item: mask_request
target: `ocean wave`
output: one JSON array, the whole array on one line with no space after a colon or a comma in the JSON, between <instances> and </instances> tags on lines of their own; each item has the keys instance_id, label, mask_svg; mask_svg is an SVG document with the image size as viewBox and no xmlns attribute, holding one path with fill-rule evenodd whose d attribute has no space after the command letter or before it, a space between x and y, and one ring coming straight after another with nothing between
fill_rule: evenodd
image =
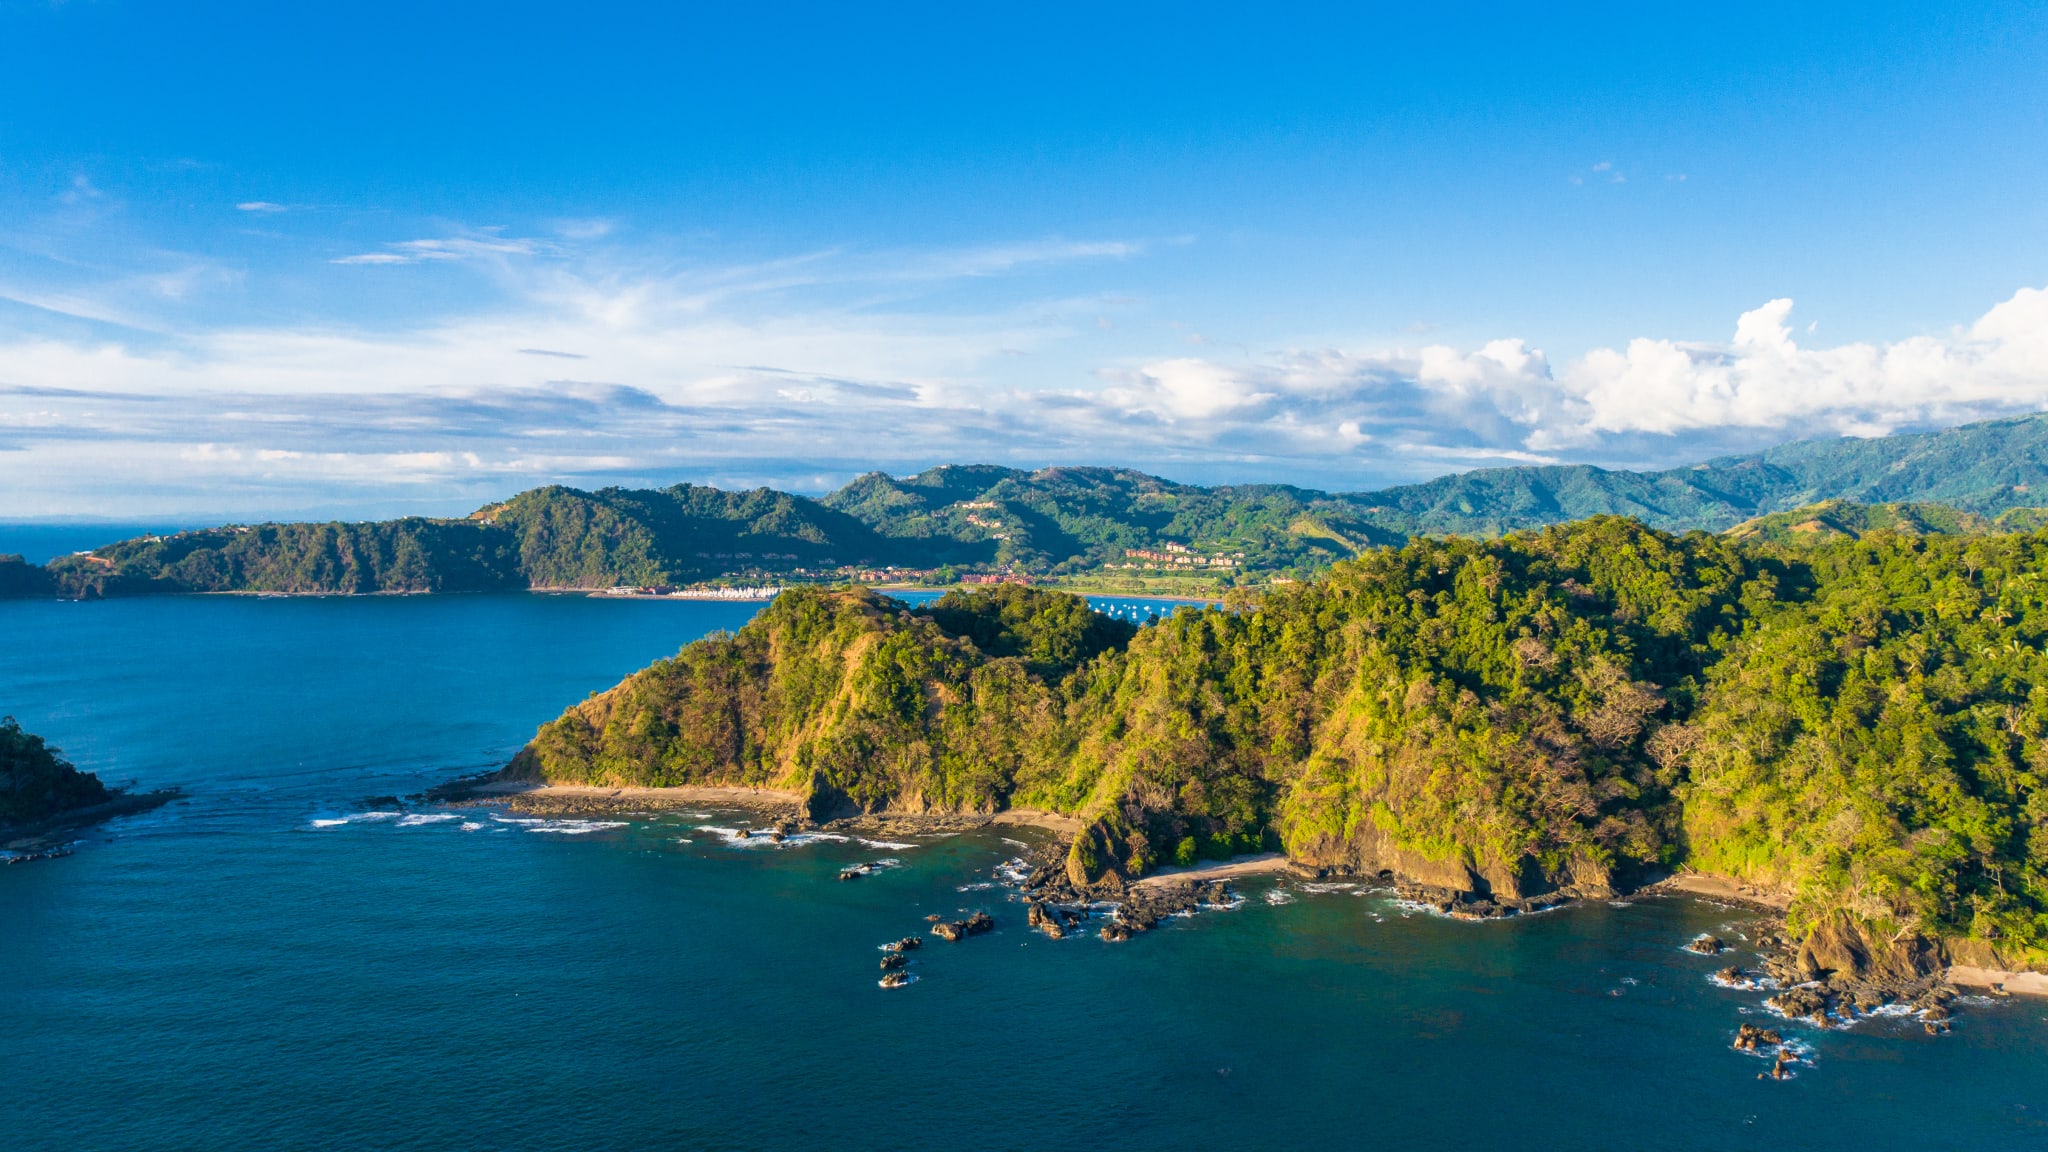
<instances>
[{"instance_id":1,"label":"ocean wave","mask_svg":"<svg viewBox=\"0 0 2048 1152\"><path fill-rule=\"evenodd\" d=\"M435 824L461 819L459 814L449 813L430 813L426 814L411 814L403 816L398 822L398 826L405 827Z\"/></svg>"},{"instance_id":2,"label":"ocean wave","mask_svg":"<svg viewBox=\"0 0 2048 1152\"><path fill-rule=\"evenodd\" d=\"M1283 889L1275 888L1264 892L1263 898L1267 904L1277 906L1296 902L1296 897Z\"/></svg>"},{"instance_id":3,"label":"ocean wave","mask_svg":"<svg viewBox=\"0 0 2048 1152\"><path fill-rule=\"evenodd\" d=\"M529 832L568 835L582 835L627 826L627 821L607 821L570 818L545 818L511 817L494 815L491 819L503 824L518 826Z\"/></svg>"},{"instance_id":4,"label":"ocean wave","mask_svg":"<svg viewBox=\"0 0 2048 1152\"><path fill-rule=\"evenodd\" d=\"M956 891L964 892L975 891L984 891L998 888L997 884L991 881L984 881L960 885L956 887Z\"/></svg>"},{"instance_id":5,"label":"ocean wave","mask_svg":"<svg viewBox=\"0 0 2048 1152\"><path fill-rule=\"evenodd\" d=\"M1008 837L1000 837L1002 842L1019 849L1028 850L1031 846L1024 842Z\"/></svg>"},{"instance_id":6,"label":"ocean wave","mask_svg":"<svg viewBox=\"0 0 2048 1152\"><path fill-rule=\"evenodd\" d=\"M1323 894L1339 892L1351 892L1361 890L1361 885L1351 882L1309 882L1303 881L1296 886L1301 890L1313 894Z\"/></svg>"},{"instance_id":7,"label":"ocean wave","mask_svg":"<svg viewBox=\"0 0 2048 1152\"><path fill-rule=\"evenodd\" d=\"M472 821L465 821L460 826L460 831L478 831L485 828L484 824Z\"/></svg>"},{"instance_id":8,"label":"ocean wave","mask_svg":"<svg viewBox=\"0 0 2048 1152\"><path fill-rule=\"evenodd\" d=\"M401 823L411 822L411 818L400 812L378 810L362 812L339 817L316 818L310 821L309 826L315 828L327 828L343 826L351 823L379 821L404 818Z\"/></svg>"},{"instance_id":9,"label":"ocean wave","mask_svg":"<svg viewBox=\"0 0 2048 1152\"><path fill-rule=\"evenodd\" d=\"M914 843L873 840L857 837L853 837L853 841L867 847L888 850L905 850L914 849L921 846Z\"/></svg>"}]
</instances>

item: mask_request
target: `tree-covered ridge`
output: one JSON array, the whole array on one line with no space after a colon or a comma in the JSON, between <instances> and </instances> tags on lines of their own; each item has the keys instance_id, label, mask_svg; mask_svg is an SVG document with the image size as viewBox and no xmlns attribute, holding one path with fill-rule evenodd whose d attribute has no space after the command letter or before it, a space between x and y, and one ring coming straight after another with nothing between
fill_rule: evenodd
<instances>
[{"instance_id":1,"label":"tree-covered ridge","mask_svg":"<svg viewBox=\"0 0 2048 1152\"><path fill-rule=\"evenodd\" d=\"M1793 592L1759 611L1729 654L1712 668L1700 708L1672 741L1684 782L1685 836L1689 857L1702 867L1794 891L1794 920L1811 924L1833 909L1934 935L1970 936L2015 957L2048 946L2048 654L2048 533L1962 539L1881 534L1800 556Z\"/></svg>"},{"instance_id":2,"label":"tree-covered ridge","mask_svg":"<svg viewBox=\"0 0 2048 1152\"><path fill-rule=\"evenodd\" d=\"M74 809L101 803L112 797L96 775L79 771L64 759L39 736L24 731L12 716L0 718L0 828L41 820Z\"/></svg>"},{"instance_id":3,"label":"tree-covered ridge","mask_svg":"<svg viewBox=\"0 0 2048 1152\"><path fill-rule=\"evenodd\" d=\"M1084 818L1069 870L1090 879L1273 845L1310 864L1393 874L1499 902L1611 892L1658 870L1687 864L1794 891L1796 926L1836 913L1977 948L2009 966L2048 962L2048 655L2048 534L1944 538L1886 531L1789 548L1698 534L1676 537L1615 517L1490 540L1423 540L1337 565L1325 578L1240 597L1226 609L1185 609L1134 635L1116 631L1069 596L1034 590L957 594L919 611L864 591L792 591L737 633L700 642L547 724L509 771L563 783L762 783L806 791L816 810L1048 808Z\"/></svg>"},{"instance_id":4,"label":"tree-covered ridge","mask_svg":"<svg viewBox=\"0 0 2048 1152\"><path fill-rule=\"evenodd\" d=\"M1198 558L1232 562L1215 566L1225 571L1317 570L1368 547L1399 542L1402 537L1377 526L1339 497L1284 485L1204 487L1177 483L1127 469L1055 467L1034 472L979 466L946 466L901 479L871 472L824 499L824 503L858 518L885 536L902 539L987 541L989 562L1054 574L1081 572L1125 561L1130 550L1153 551L1174 543Z\"/></svg>"},{"instance_id":5,"label":"tree-covered ridge","mask_svg":"<svg viewBox=\"0 0 2048 1152\"><path fill-rule=\"evenodd\" d=\"M469 522L409 518L375 523L302 523L225 527L130 539L81 555L61 557L49 565L50 576L64 594L77 597L162 592L208 592L241 591L295 593L449 592L494 590L520 586L508 538Z\"/></svg>"},{"instance_id":6,"label":"tree-covered ridge","mask_svg":"<svg viewBox=\"0 0 2048 1152\"><path fill-rule=\"evenodd\" d=\"M410 519L368 524L266 524L125 541L33 571L0 563L0 595L80 596L173 591L438 591L680 584L720 578L787 581L844 579L874 568L995 572L1092 580L1197 579L1214 588L1313 575L1346 558L1422 535L1494 536L1599 515L1625 515L1666 531L1739 529L1789 544L1810 535L1855 534L1882 528L1936 532L2027 530L2048 522L2048 416L2031 416L1924 434L1804 442L1663 472L1611 471L1585 465L1485 469L1370 493L1335 494L1281 485L1200 487L1124 469L945 466L901 478L871 472L821 500L762 488L738 493L687 484L659 490L540 488L484 508L465 521ZM1778 515L1826 502L1828 510L1787 521Z\"/></svg>"}]
</instances>

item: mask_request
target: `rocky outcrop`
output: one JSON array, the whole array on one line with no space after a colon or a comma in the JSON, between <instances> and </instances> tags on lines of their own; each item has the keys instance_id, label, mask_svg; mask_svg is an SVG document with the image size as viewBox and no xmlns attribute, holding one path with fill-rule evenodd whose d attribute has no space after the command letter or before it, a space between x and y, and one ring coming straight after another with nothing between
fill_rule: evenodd
<instances>
[{"instance_id":1,"label":"rocky outcrop","mask_svg":"<svg viewBox=\"0 0 2048 1152\"><path fill-rule=\"evenodd\" d=\"M1290 859L1325 874L1366 876L1395 881L1401 887L1403 897L1438 909L1446 914L1477 918L1545 908L1571 898L1604 899L1616 895L1616 879L1611 869L1587 857L1571 857L1555 872L1548 872L1536 858L1525 856L1514 860L1476 859L1468 854L1441 860L1402 846L1383 831L1369 823L1346 837L1319 837L1291 846Z\"/></svg>"},{"instance_id":2,"label":"rocky outcrop","mask_svg":"<svg viewBox=\"0 0 2048 1152\"><path fill-rule=\"evenodd\" d=\"M1948 964L1938 943L1909 930L1887 935L1845 912L1837 911L1822 918L1799 946L1796 955L1797 971L1808 981L1838 975L1863 981L1912 982L1940 973Z\"/></svg>"}]
</instances>

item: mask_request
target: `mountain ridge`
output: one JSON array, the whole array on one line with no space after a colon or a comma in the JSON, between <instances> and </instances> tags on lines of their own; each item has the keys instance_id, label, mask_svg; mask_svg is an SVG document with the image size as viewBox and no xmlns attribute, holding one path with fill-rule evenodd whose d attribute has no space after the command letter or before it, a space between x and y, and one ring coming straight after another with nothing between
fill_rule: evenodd
<instances>
[{"instance_id":1,"label":"mountain ridge","mask_svg":"<svg viewBox=\"0 0 2048 1152\"><path fill-rule=\"evenodd\" d=\"M1210 591L1282 577L1305 578L1340 560L1423 536L1492 536L1600 515L1622 515L1663 531L1724 531L1759 518L1833 500L1875 505L1942 505L1968 516L2031 524L2048 504L2048 415L2037 414L1880 438L1807 440L1652 473L1567 464L1481 469L1371 492L1335 493L1283 484L1199 486L1118 467L1062 466L1028 470L992 465L940 465L902 478L872 471L818 498L763 487L738 492L685 483L659 489L540 487L488 505L463 518L226 526L122 541L36 567L15 560L0 574L0 595L86 597L174 592L375 593L669 586L723 580L770 582L952 580L964 572L1070 579L1178 581Z\"/></svg>"}]
</instances>

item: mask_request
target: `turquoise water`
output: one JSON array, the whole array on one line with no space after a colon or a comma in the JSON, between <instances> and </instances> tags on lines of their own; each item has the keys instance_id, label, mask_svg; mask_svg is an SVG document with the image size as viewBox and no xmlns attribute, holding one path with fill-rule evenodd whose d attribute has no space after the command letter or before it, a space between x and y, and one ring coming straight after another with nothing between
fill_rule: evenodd
<instances>
[{"instance_id":1,"label":"turquoise water","mask_svg":"<svg viewBox=\"0 0 2048 1152\"><path fill-rule=\"evenodd\" d=\"M85 604L0 602L0 705L110 779L184 787L188 801L95 832L68 858L0 868L0 1133L8 1150L207 1148L894 1148L949 1142L975 1148L1890 1149L2048 1147L2048 1002L1971 1005L1948 1038L1885 1021L1806 1038L1815 1060L1788 1084L1756 1081L1761 1062L1727 1047L1757 995L1715 989L1678 943L1733 918L1689 900L1590 905L1505 923L1465 924L1403 914L1383 896L1248 883L1244 907L1185 920L1125 945L1032 936L1000 890L967 890L1016 849L992 834L918 839L907 849L827 842L786 849L730 847L695 825L733 821L731 813L543 829L472 809L435 823L364 817L366 800L496 765L565 704L712 628L741 624L749 606L498 596L347 599L177 598ZM994 934L919 952L911 988L878 989L875 945L921 927L924 913L973 907L996 913ZM835 882L840 866L884 855L903 863L857 884Z\"/></svg>"}]
</instances>

